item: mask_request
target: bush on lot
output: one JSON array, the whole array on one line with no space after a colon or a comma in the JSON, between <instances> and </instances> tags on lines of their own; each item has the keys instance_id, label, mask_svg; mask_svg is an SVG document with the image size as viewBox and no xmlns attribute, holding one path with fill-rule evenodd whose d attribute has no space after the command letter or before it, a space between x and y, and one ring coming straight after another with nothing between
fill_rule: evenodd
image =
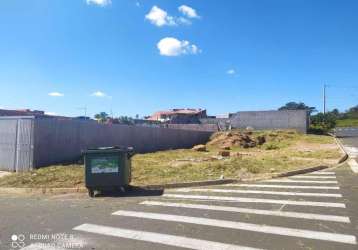
<instances>
[{"instance_id":1,"label":"bush on lot","mask_svg":"<svg viewBox=\"0 0 358 250\"><path fill-rule=\"evenodd\" d=\"M267 150L275 150L280 148L278 144L274 142L269 142L265 144L264 145L264 149Z\"/></svg>"},{"instance_id":2,"label":"bush on lot","mask_svg":"<svg viewBox=\"0 0 358 250\"><path fill-rule=\"evenodd\" d=\"M311 125L309 131L309 132L317 134L325 134L335 127L336 125L336 120L337 118L335 114L331 112L324 114L323 113L319 113L313 116L311 116Z\"/></svg>"}]
</instances>

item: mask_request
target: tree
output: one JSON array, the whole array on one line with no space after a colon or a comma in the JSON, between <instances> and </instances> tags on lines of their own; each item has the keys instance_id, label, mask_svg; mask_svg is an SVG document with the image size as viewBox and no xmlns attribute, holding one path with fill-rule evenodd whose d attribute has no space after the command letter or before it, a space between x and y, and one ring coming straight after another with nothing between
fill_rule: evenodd
<instances>
[{"instance_id":1,"label":"tree","mask_svg":"<svg viewBox=\"0 0 358 250\"><path fill-rule=\"evenodd\" d=\"M329 112L325 114L321 113L319 113L315 115L311 116L311 129L325 133L332 129L336 126L336 120L337 118L335 114L331 112Z\"/></svg>"},{"instance_id":2,"label":"tree","mask_svg":"<svg viewBox=\"0 0 358 250\"><path fill-rule=\"evenodd\" d=\"M130 117L126 116L121 116L117 118L120 124L133 125L134 123L134 119Z\"/></svg>"},{"instance_id":3,"label":"tree","mask_svg":"<svg viewBox=\"0 0 358 250\"><path fill-rule=\"evenodd\" d=\"M288 102L283 106L278 109L279 110L307 110L309 113L310 114L317 111L315 107L310 107L305 104L306 103L300 102L299 103L293 102Z\"/></svg>"},{"instance_id":4,"label":"tree","mask_svg":"<svg viewBox=\"0 0 358 250\"><path fill-rule=\"evenodd\" d=\"M358 105L355 106L350 108L348 112L351 113L358 113Z\"/></svg>"},{"instance_id":5,"label":"tree","mask_svg":"<svg viewBox=\"0 0 358 250\"><path fill-rule=\"evenodd\" d=\"M97 114L93 117L99 122L102 123L104 123L108 120L109 116L106 112L101 112Z\"/></svg>"},{"instance_id":6,"label":"tree","mask_svg":"<svg viewBox=\"0 0 358 250\"><path fill-rule=\"evenodd\" d=\"M329 113L331 113L337 117L339 117L340 113L338 109L336 108L334 109Z\"/></svg>"},{"instance_id":7,"label":"tree","mask_svg":"<svg viewBox=\"0 0 358 250\"><path fill-rule=\"evenodd\" d=\"M358 105L355 106L350 108L344 113L344 115L345 113L344 118L351 119L358 119Z\"/></svg>"}]
</instances>

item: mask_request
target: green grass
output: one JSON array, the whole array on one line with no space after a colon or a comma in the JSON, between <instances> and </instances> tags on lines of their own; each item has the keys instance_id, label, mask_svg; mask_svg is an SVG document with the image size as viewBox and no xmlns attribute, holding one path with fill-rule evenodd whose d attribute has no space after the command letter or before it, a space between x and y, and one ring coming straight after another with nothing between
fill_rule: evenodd
<instances>
[{"instance_id":1,"label":"green grass","mask_svg":"<svg viewBox=\"0 0 358 250\"><path fill-rule=\"evenodd\" d=\"M240 156L233 156L225 158L218 157L219 147L215 145L207 146L208 152L199 152L188 149L170 150L144 154L137 154L132 159L132 185L138 185L155 184L218 179L222 175L226 178L246 178L269 173L273 171L280 172L305 167L314 166L320 164L326 159L338 159L340 156L338 149L323 146L334 144L334 139L328 136L312 135L306 135L290 131L261 131L252 133L252 137L261 135L265 136L267 142L260 146L253 148L248 148L244 149L237 146L231 147L232 156L239 152ZM14 174L0 178L0 186L13 187L73 187L84 186L83 166L79 165L70 165L66 166L53 166L40 169L25 173Z\"/></svg>"},{"instance_id":2,"label":"green grass","mask_svg":"<svg viewBox=\"0 0 358 250\"><path fill-rule=\"evenodd\" d=\"M358 127L358 118L354 119L355 118L351 118L347 119L344 119L335 121L337 122L336 126L339 127Z\"/></svg>"}]
</instances>

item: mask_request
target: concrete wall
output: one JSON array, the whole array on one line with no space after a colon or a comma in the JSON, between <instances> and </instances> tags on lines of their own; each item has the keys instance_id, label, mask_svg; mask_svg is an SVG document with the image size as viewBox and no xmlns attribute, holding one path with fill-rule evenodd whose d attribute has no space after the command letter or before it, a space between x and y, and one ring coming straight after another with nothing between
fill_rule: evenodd
<instances>
[{"instance_id":1,"label":"concrete wall","mask_svg":"<svg viewBox=\"0 0 358 250\"><path fill-rule=\"evenodd\" d=\"M162 127L165 127L173 129L193 130L196 131L205 131L214 132L218 131L218 125L216 124L163 124Z\"/></svg>"},{"instance_id":2,"label":"concrete wall","mask_svg":"<svg viewBox=\"0 0 358 250\"><path fill-rule=\"evenodd\" d=\"M202 125L211 125L215 124L217 126L218 130L226 130L230 128L230 119L228 118L204 118L199 120Z\"/></svg>"},{"instance_id":3,"label":"concrete wall","mask_svg":"<svg viewBox=\"0 0 358 250\"><path fill-rule=\"evenodd\" d=\"M160 128L156 128L140 126L114 125L103 125L96 122L75 120L40 119L36 119L34 129L35 138L34 143L34 166L39 167L54 164L74 161L80 157L81 151L91 147L112 146L130 146L134 147L135 151L141 153L161 150L183 148L189 148L197 144L206 143L212 133L203 131L195 131L179 129Z\"/></svg>"},{"instance_id":4,"label":"concrete wall","mask_svg":"<svg viewBox=\"0 0 358 250\"><path fill-rule=\"evenodd\" d=\"M242 128L251 127L258 130L265 129L295 129L301 132L306 133L309 125L309 117L307 111L303 110L287 110L283 111L255 111L239 112L234 115L230 118L232 128Z\"/></svg>"}]
</instances>

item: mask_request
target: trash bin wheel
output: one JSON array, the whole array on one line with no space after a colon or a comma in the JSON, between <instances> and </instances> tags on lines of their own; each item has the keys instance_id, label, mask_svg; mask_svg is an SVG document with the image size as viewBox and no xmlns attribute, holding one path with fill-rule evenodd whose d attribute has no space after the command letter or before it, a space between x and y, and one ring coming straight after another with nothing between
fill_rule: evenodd
<instances>
[{"instance_id":1,"label":"trash bin wheel","mask_svg":"<svg viewBox=\"0 0 358 250\"><path fill-rule=\"evenodd\" d=\"M94 190L92 189L88 189L88 195L93 198L94 196Z\"/></svg>"}]
</instances>

